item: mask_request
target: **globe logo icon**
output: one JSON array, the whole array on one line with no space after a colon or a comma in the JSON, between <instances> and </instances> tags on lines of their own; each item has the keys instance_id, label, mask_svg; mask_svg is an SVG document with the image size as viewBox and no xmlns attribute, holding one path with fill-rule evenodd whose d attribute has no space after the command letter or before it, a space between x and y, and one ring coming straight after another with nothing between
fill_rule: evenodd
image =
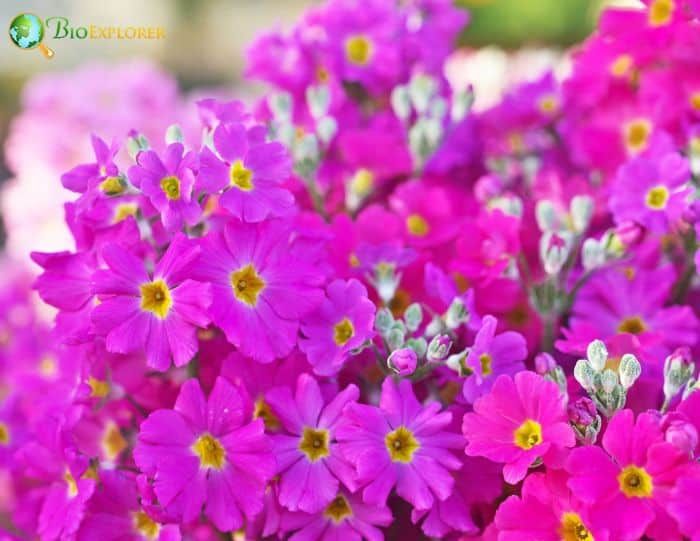
<instances>
[{"instance_id":1,"label":"globe logo icon","mask_svg":"<svg viewBox=\"0 0 700 541\"><path fill-rule=\"evenodd\" d=\"M46 58L53 58L54 52L42 43L44 36L44 26L42 20L34 14L28 13L18 14L11 22L9 29L9 35L12 42L19 48L25 50L30 50L38 47Z\"/></svg>"}]
</instances>

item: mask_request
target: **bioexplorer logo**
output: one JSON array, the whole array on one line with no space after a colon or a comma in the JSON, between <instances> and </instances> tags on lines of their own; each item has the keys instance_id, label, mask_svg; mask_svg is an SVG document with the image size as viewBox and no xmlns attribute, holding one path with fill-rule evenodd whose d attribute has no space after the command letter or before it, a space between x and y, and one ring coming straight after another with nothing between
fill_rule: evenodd
<instances>
[{"instance_id":1,"label":"bioexplorer logo","mask_svg":"<svg viewBox=\"0 0 700 541\"><path fill-rule=\"evenodd\" d=\"M158 40L165 38L165 28L158 26L106 26L93 24L78 26L72 25L68 18L57 16L49 17L44 21L34 14L30 13L23 13L16 16L10 23L9 34L12 43L20 49L27 50L38 48L46 58L51 58L55 55L53 51L42 42L47 36L54 40L67 39L73 40L100 39L139 40L143 39Z\"/></svg>"}]
</instances>

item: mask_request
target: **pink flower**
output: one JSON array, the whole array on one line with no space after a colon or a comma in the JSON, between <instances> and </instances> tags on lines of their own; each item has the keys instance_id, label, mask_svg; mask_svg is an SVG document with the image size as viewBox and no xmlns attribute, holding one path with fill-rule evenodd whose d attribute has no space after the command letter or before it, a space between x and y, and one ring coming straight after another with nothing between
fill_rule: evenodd
<instances>
[{"instance_id":1,"label":"pink flower","mask_svg":"<svg viewBox=\"0 0 700 541\"><path fill-rule=\"evenodd\" d=\"M154 490L159 502L166 512L184 523L192 522L203 513L221 531L240 529L245 518L252 519L262 508L265 486L274 474L275 462L269 438L264 435L264 426L261 418L247 423L246 412L251 410L241 390L223 378L218 378L207 400L197 379L190 379L184 383L173 409L163 409L152 412L141 425L134 451L134 459L137 465L154 483Z\"/></svg>"},{"instance_id":2,"label":"pink flower","mask_svg":"<svg viewBox=\"0 0 700 541\"><path fill-rule=\"evenodd\" d=\"M465 452L471 456L482 456L505 464L503 474L507 483L514 484L526 477L528 469L539 457L547 464L559 464L567 448L575 446L575 436L567 421L566 410L566 401L556 384L532 372L524 371L516 374L514 378L502 374L496 381L489 394L483 396L474 403L474 412L465 414L462 429L468 442Z\"/></svg>"},{"instance_id":3,"label":"pink flower","mask_svg":"<svg viewBox=\"0 0 700 541\"><path fill-rule=\"evenodd\" d=\"M590 445L573 450L566 463L566 469L571 475L568 485L576 497L592 506L592 516L608 525L613 539L624 541L636 541L646 534L655 539L671 539L677 537L677 528L664 509L677 480L689 470L689 456L673 445L664 441L659 422L659 417L651 413L641 413L635 422L632 410L621 410L611 420L602 439L603 448Z\"/></svg>"},{"instance_id":4,"label":"pink flower","mask_svg":"<svg viewBox=\"0 0 700 541\"><path fill-rule=\"evenodd\" d=\"M432 402L422 407L414 395L410 381L404 380L397 384L388 377L383 384L379 408L362 404L349 404L344 411L345 421L337 431L341 454L357 468L357 485L364 486L363 501L368 504L383 506L391 490L396 485L397 494L409 502L417 509L428 509L438 500L444 500L451 495L454 482L450 470L458 469L461 463L449 450L463 446L463 437L445 430L452 420L452 413L440 411L440 403Z\"/></svg>"},{"instance_id":5,"label":"pink flower","mask_svg":"<svg viewBox=\"0 0 700 541\"><path fill-rule=\"evenodd\" d=\"M316 310L302 320L301 329L304 338L300 339L299 347L307 356L316 373L320 375L332 375L339 371L352 350L360 346L367 340L373 337L375 306L368 298L366 289L358 280L352 279L348 281L335 280L326 288L326 297Z\"/></svg>"},{"instance_id":6,"label":"pink flower","mask_svg":"<svg viewBox=\"0 0 700 541\"><path fill-rule=\"evenodd\" d=\"M341 414L345 405L356 402L360 393L355 385L349 385L330 402L325 405L318 382L306 373L298 377L295 396L287 386L270 390L267 394L267 403L283 427L284 431L272 437L280 477L279 486L279 503L292 511L316 512L327 506L338 494L339 480L352 489L353 468L340 456L335 433L341 421Z\"/></svg>"}]
</instances>

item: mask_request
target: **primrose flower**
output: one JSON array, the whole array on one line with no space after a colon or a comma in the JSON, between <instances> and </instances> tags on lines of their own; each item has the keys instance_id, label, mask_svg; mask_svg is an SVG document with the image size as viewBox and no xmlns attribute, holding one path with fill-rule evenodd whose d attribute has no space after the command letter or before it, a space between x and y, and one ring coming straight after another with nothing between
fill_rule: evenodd
<instances>
[{"instance_id":1,"label":"primrose flower","mask_svg":"<svg viewBox=\"0 0 700 541\"><path fill-rule=\"evenodd\" d=\"M101 253L109 269L96 271L94 275L94 289L100 301L91 314L94 330L99 336L105 336L107 350L116 353L128 353L145 349L149 366L161 371L168 370L173 359L176 366L187 364L198 350L196 327L207 327L209 320L206 310L211 298L209 285L188 279L187 269L199 255L199 247L178 234L172 242L151 273L147 271L143 261L116 244L107 245Z\"/></svg>"},{"instance_id":2,"label":"primrose flower","mask_svg":"<svg viewBox=\"0 0 700 541\"><path fill-rule=\"evenodd\" d=\"M137 157L137 165L131 167L128 172L129 180L147 196L152 204L161 214L161 220L164 227L169 231L178 231L185 225L192 226L196 224L201 214L201 209L193 190L195 182L195 172L197 165L197 156L191 151L185 153L182 143L171 143L166 149L161 158L155 151L149 150L140 152Z\"/></svg>"},{"instance_id":3,"label":"primrose flower","mask_svg":"<svg viewBox=\"0 0 700 541\"><path fill-rule=\"evenodd\" d=\"M352 350L360 346L374 335L373 326L376 307L367 297L367 291L359 281L352 279L348 281L335 280L326 288L326 297L316 310L304 318L301 323L301 331L304 337L299 341L299 347L307 356L316 373L322 375L330 375L338 372Z\"/></svg>"},{"instance_id":4,"label":"primrose flower","mask_svg":"<svg viewBox=\"0 0 700 541\"><path fill-rule=\"evenodd\" d=\"M335 431L342 421L341 413L346 405L357 401L360 393L355 385L348 386L331 401L325 404L318 384L315 379L307 374L301 374L297 380L296 391L294 397L289 387L281 387L267 391L266 400L272 412L282 425L284 431L272 437L279 475L279 503L292 511L300 510L311 513L319 511L331 503L338 493L340 479L347 487L353 487L354 470L339 454Z\"/></svg>"},{"instance_id":5,"label":"primrose flower","mask_svg":"<svg viewBox=\"0 0 700 541\"><path fill-rule=\"evenodd\" d=\"M251 409L243 392L223 378L218 377L207 400L197 379L190 379L183 384L173 409L163 409L152 412L141 425L133 454L136 464L153 482L153 488L160 504L168 514L186 523L194 521L203 513L221 531L237 530L244 524L244 518L251 519L261 510L265 486L275 472L275 458L261 418L248 423L246 412Z\"/></svg>"},{"instance_id":6,"label":"primrose flower","mask_svg":"<svg viewBox=\"0 0 700 541\"><path fill-rule=\"evenodd\" d=\"M108 147L105 141L95 135L91 135L91 142L96 159L95 163L82 164L75 167L61 176L61 182L66 189L79 193L84 193L89 191L98 190L104 194L111 195L119 194L125 192L125 185L119 177L119 170L114 161L120 146L115 141Z\"/></svg>"},{"instance_id":7,"label":"primrose flower","mask_svg":"<svg viewBox=\"0 0 700 541\"><path fill-rule=\"evenodd\" d=\"M657 539L671 539L677 531L664 508L669 499L676 481L683 477L689 468L689 456L672 444L664 441L658 417L652 413L641 413L635 421L632 410L621 410L611 420L602 439L602 448L589 445L572 450L565 467L571 476L567 484L576 497L592 506L592 516L606 523L611 532L611 538L626 541L638 540L647 533L651 537Z\"/></svg>"},{"instance_id":8,"label":"primrose flower","mask_svg":"<svg viewBox=\"0 0 700 541\"><path fill-rule=\"evenodd\" d=\"M454 483L450 470L458 469L461 463L449 450L463 446L463 437L445 430L452 420L452 413L440 411L440 403L432 402L423 407L419 404L407 379L396 384L388 377L383 384L379 407L350 403L343 412L345 420L336 432L341 453L357 470L357 485L363 488L363 501L368 504L383 506L391 490L396 485L397 494L418 509L429 509L436 500L444 500L451 494Z\"/></svg>"},{"instance_id":9,"label":"primrose flower","mask_svg":"<svg viewBox=\"0 0 700 541\"><path fill-rule=\"evenodd\" d=\"M291 175L291 160L284 146L277 142L265 142L265 129L261 126L246 129L242 124L221 124L215 130L213 136L213 144L218 156L210 148L205 146L200 153L200 168L196 185L208 193L214 193L225 190L219 199L219 205L244 222L259 222L269 217L282 217L290 214L294 205L294 196L280 184Z\"/></svg>"},{"instance_id":10,"label":"primrose flower","mask_svg":"<svg viewBox=\"0 0 700 541\"><path fill-rule=\"evenodd\" d=\"M304 261L290 245L291 232L286 223L274 220L256 224L245 224L231 220L221 231L209 233L202 241L202 256L195 271L196 278L212 283L212 303L209 311L213 321L224 331L228 340L246 354L261 362L268 362L288 354L296 344L300 318L312 311L321 302L322 292L318 285L321 277L314 269L311 261Z\"/></svg>"},{"instance_id":11,"label":"primrose flower","mask_svg":"<svg viewBox=\"0 0 700 541\"><path fill-rule=\"evenodd\" d=\"M490 392L475 401L473 413L466 413L463 420L462 430L468 442L465 452L470 456L483 456L497 462L505 463L503 470L504 479L512 485L520 481L527 475L528 468L540 458L547 464L558 464L568 448L575 446L575 436L567 421L565 398L556 384L532 372L522 370L512 378L503 374L496 380Z\"/></svg>"}]
</instances>

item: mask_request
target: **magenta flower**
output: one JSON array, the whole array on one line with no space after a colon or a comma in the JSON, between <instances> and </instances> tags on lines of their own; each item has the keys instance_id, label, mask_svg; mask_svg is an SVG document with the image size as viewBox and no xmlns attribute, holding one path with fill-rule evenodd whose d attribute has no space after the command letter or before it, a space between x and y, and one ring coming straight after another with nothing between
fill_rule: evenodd
<instances>
[{"instance_id":1,"label":"magenta flower","mask_svg":"<svg viewBox=\"0 0 700 541\"><path fill-rule=\"evenodd\" d=\"M139 503L136 481L133 475L112 470L100 471L99 486L91 500L77 536L78 541L103 541L107 539L118 539L126 541L181 541L180 530L178 524L162 524L149 515Z\"/></svg>"},{"instance_id":2,"label":"magenta flower","mask_svg":"<svg viewBox=\"0 0 700 541\"><path fill-rule=\"evenodd\" d=\"M677 537L677 530L664 508L669 499L676 481L686 474L690 464L688 455L673 445L664 441L658 417L652 413L641 413L635 422L632 410L620 410L610 421L602 440L603 448L595 446L585 446L572 451L566 463L566 469L571 475L568 485L576 496L593 507L594 517L608 524L612 538L624 541L638 540L646 533L654 539L672 539Z\"/></svg>"},{"instance_id":3,"label":"magenta flower","mask_svg":"<svg viewBox=\"0 0 700 541\"><path fill-rule=\"evenodd\" d=\"M110 270L98 270L94 276L95 284L94 288L101 302L94 309L91 316L95 332L106 337L106 350L116 353L128 353L145 349L149 366L162 371L168 370L173 359L176 366L187 364L198 350L196 327L206 327L210 321L205 310L211 299L209 285L188 279L187 269L198 256L200 248L181 235L177 235L151 273L146 270L145 263L116 244L110 244L103 249L102 255Z\"/></svg>"},{"instance_id":4,"label":"magenta flower","mask_svg":"<svg viewBox=\"0 0 700 541\"><path fill-rule=\"evenodd\" d=\"M665 233L681 218L692 190L688 182L691 177L688 160L673 150L654 157L638 157L624 164L619 170L611 191L610 208L617 223L632 220L658 233Z\"/></svg>"},{"instance_id":5,"label":"magenta flower","mask_svg":"<svg viewBox=\"0 0 700 541\"><path fill-rule=\"evenodd\" d=\"M197 379L190 379L183 384L173 410L163 409L152 412L141 425L134 451L134 459L137 465L154 483L154 490L160 504L167 513L186 523L194 521L202 512L221 531L236 530L244 524L244 517L251 519L261 510L265 486L274 474L275 462L269 438L264 435L264 424L260 418L248 423L246 413L250 408L241 390L219 376L207 400Z\"/></svg>"},{"instance_id":6,"label":"magenta flower","mask_svg":"<svg viewBox=\"0 0 700 541\"><path fill-rule=\"evenodd\" d=\"M499 532L499 540L510 541L530 541L535 539L543 541L577 540L588 541L609 541L609 532L600 524L595 524L591 519L588 506L577 499L573 493L566 487L567 475L560 470L548 470L546 474L534 473L525 478L520 497L514 495L507 498L498 508L495 519L495 523Z\"/></svg>"},{"instance_id":7,"label":"magenta flower","mask_svg":"<svg viewBox=\"0 0 700 541\"><path fill-rule=\"evenodd\" d=\"M315 372L320 375L333 375L340 370L351 351L373 337L374 315L377 307L368 299L366 289L358 280L352 279L348 281L335 280L326 288L326 297L317 309L302 320L301 329L304 338L300 339L299 347L306 355Z\"/></svg>"},{"instance_id":8,"label":"magenta flower","mask_svg":"<svg viewBox=\"0 0 700 541\"><path fill-rule=\"evenodd\" d=\"M186 224L191 226L196 224L201 214L201 209L193 191L195 180L195 170L197 163L197 156L191 151L185 153L182 143L171 143L164 152L161 159L155 151L149 150L140 152L137 157L137 165L131 167L128 172L129 180L145 194L153 205L161 214L161 220L164 227L169 231L178 231Z\"/></svg>"},{"instance_id":9,"label":"magenta flower","mask_svg":"<svg viewBox=\"0 0 700 541\"><path fill-rule=\"evenodd\" d=\"M313 377L304 373L298 377L295 396L287 386L269 390L266 396L267 403L284 429L284 433L272 437L278 465L279 485L279 503L292 511L317 512L328 505L339 492L339 480L352 489L353 468L340 456L335 433L342 419L341 414L347 404L356 402L360 392L355 385L349 385L326 405L319 386Z\"/></svg>"},{"instance_id":10,"label":"magenta flower","mask_svg":"<svg viewBox=\"0 0 700 541\"><path fill-rule=\"evenodd\" d=\"M522 480L527 474L528 469L537 459L542 458L546 464L557 464L565 453L566 449L575 445L575 436L567 421L566 402L557 385L532 372L523 371L516 374L514 378L504 375L498 377L489 393L476 400L473 413L465 413L462 428L468 443L465 452L471 456L482 456L496 462L504 463L503 474L507 483L514 484Z\"/></svg>"},{"instance_id":11,"label":"magenta flower","mask_svg":"<svg viewBox=\"0 0 700 541\"><path fill-rule=\"evenodd\" d=\"M511 376L525 368L524 361L527 356L527 346L524 338L517 332L509 331L496 335L496 329L498 322L493 316L488 315L483 318L482 325L477 334L473 345L470 349L465 361L466 370L469 374L463 384L463 393L466 400L471 403L491 389L497 376L504 374Z\"/></svg>"},{"instance_id":12,"label":"magenta flower","mask_svg":"<svg viewBox=\"0 0 700 541\"><path fill-rule=\"evenodd\" d=\"M265 129L259 126L248 130L241 124L219 124L213 134L213 144L218 156L208 147L203 147L200 156L200 170L196 185L209 193L225 190L219 200L220 206L226 209L234 216L245 222L259 222L270 217L280 217L289 215L294 208L294 198L291 192L284 188L281 183L289 178L291 171L291 160L284 146L277 142L265 142Z\"/></svg>"},{"instance_id":13,"label":"magenta flower","mask_svg":"<svg viewBox=\"0 0 700 541\"><path fill-rule=\"evenodd\" d=\"M66 189L79 193L100 189L103 193L112 195L124 192L124 187L118 178L119 170L114 160L119 148L115 140L108 148L105 141L93 134L91 140L96 159L95 163L82 164L75 167L61 176L61 182Z\"/></svg>"},{"instance_id":14,"label":"magenta flower","mask_svg":"<svg viewBox=\"0 0 700 541\"><path fill-rule=\"evenodd\" d=\"M462 436L444 430L452 421L452 413L440 412L441 406L436 401L421 407L414 394L409 380L403 380L397 384L388 377L383 383L379 408L362 404L349 404L344 411L345 422L336 431L342 455L357 468L357 486L364 486L363 502L373 505L384 505L391 490L395 485L399 496L411 503L417 509L429 509L436 500L445 500L452 493L454 479L449 470L459 469L461 462L449 451L463 446Z\"/></svg>"},{"instance_id":15,"label":"magenta flower","mask_svg":"<svg viewBox=\"0 0 700 541\"><path fill-rule=\"evenodd\" d=\"M668 511L674 519L678 522L679 529L687 538L697 541L700 537L700 516L697 509L697 497L700 490L700 471L696 465L695 470L692 474L679 479L676 487L673 492L670 500L667 505Z\"/></svg>"},{"instance_id":16,"label":"magenta flower","mask_svg":"<svg viewBox=\"0 0 700 541\"><path fill-rule=\"evenodd\" d=\"M232 221L222 231L209 233L202 241L202 256L197 267L197 278L212 283L212 302L210 312L212 319L224 332L228 340L246 354L261 362L268 362L287 355L296 344L300 318L315 308L321 300L322 293L318 286L321 277L313 267L313 261L304 261L290 245L291 232L284 222L270 221L259 224L248 224Z\"/></svg>"},{"instance_id":17,"label":"magenta flower","mask_svg":"<svg viewBox=\"0 0 700 541\"><path fill-rule=\"evenodd\" d=\"M289 537L289 541L320 541L355 540L366 539L370 541L383 541L384 536L379 527L389 526L393 519L390 509L384 505L370 505L363 503L359 495L340 490L331 502L322 510L311 514L296 512L288 512L283 514L281 518L281 529L285 532L296 532Z\"/></svg>"}]
</instances>

